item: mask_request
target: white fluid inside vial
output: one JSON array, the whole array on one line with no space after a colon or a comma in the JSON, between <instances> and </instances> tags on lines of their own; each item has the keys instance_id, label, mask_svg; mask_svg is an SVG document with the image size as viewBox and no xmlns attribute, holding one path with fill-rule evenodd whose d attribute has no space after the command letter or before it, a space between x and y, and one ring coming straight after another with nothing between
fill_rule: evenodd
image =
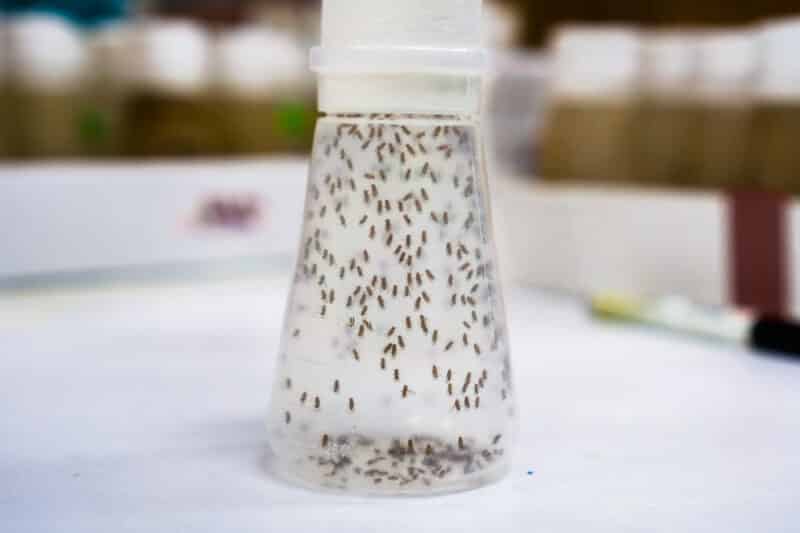
<instances>
[{"instance_id":1,"label":"white fluid inside vial","mask_svg":"<svg viewBox=\"0 0 800 533\"><path fill-rule=\"evenodd\" d=\"M374 115L324 118L318 123L313 152L299 259L286 316L269 421L270 443L282 473L304 484L362 492L401 493L449 491L481 485L507 472L514 425L514 409L503 303L498 280L479 131L476 123L455 118Z\"/></svg>"}]
</instances>

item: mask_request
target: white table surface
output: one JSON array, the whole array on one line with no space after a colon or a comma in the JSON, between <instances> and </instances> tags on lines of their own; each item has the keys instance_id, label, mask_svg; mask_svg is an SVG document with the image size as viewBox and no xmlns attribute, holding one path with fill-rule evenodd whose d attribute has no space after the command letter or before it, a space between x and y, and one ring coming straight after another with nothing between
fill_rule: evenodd
<instances>
[{"instance_id":1,"label":"white table surface","mask_svg":"<svg viewBox=\"0 0 800 533\"><path fill-rule=\"evenodd\" d=\"M49 292L0 293L0 532L288 532L563 531L764 532L800 530L800 363L641 330L592 322L576 301L530 290L509 291L508 299L521 421L512 474L504 482L478 491L426 499L370 499L314 493L282 484L265 473L265 415L288 275Z\"/></svg>"}]
</instances>

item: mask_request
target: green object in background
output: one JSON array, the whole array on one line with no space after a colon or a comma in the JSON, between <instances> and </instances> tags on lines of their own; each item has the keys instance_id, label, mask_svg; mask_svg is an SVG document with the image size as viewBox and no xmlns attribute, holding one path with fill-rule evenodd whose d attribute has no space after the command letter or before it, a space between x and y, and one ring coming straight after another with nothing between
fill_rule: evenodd
<instances>
[{"instance_id":1,"label":"green object in background","mask_svg":"<svg viewBox=\"0 0 800 533\"><path fill-rule=\"evenodd\" d=\"M96 146L105 144L108 140L110 133L110 127L108 119L101 111L93 108L86 108L81 111L78 121L78 124L81 140L87 144Z\"/></svg>"},{"instance_id":2,"label":"green object in background","mask_svg":"<svg viewBox=\"0 0 800 533\"><path fill-rule=\"evenodd\" d=\"M297 102L285 102L276 105L275 112L275 116L277 131L279 135L285 135L294 139L303 138L309 135L313 127L313 111L308 104Z\"/></svg>"},{"instance_id":3,"label":"green object in background","mask_svg":"<svg viewBox=\"0 0 800 533\"><path fill-rule=\"evenodd\" d=\"M591 299L591 311L595 316L610 320L615 320L638 321L643 319L644 304L636 299L614 294L602 294L596 296Z\"/></svg>"}]
</instances>

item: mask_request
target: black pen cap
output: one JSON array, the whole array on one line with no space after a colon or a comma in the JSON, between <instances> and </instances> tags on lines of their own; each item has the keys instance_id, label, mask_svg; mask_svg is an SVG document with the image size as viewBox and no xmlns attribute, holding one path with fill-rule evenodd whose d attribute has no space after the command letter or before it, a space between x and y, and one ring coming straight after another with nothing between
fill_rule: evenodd
<instances>
[{"instance_id":1,"label":"black pen cap","mask_svg":"<svg viewBox=\"0 0 800 533\"><path fill-rule=\"evenodd\" d=\"M787 354L800 355L800 323L778 318L765 316L758 319L755 323L751 331L750 340L751 346L765 351L782 352Z\"/></svg>"}]
</instances>

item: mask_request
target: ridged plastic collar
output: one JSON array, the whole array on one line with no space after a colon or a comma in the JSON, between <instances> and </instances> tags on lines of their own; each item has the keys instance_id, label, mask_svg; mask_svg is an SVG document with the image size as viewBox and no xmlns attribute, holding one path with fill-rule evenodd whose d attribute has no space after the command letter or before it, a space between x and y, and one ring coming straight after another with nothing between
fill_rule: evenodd
<instances>
[{"instance_id":1,"label":"ridged plastic collar","mask_svg":"<svg viewBox=\"0 0 800 533\"><path fill-rule=\"evenodd\" d=\"M313 71L322 74L426 74L468 76L479 76L486 72L488 65L488 54L485 49L448 49L421 47L384 47L342 48L314 47L310 54L310 66Z\"/></svg>"}]
</instances>

